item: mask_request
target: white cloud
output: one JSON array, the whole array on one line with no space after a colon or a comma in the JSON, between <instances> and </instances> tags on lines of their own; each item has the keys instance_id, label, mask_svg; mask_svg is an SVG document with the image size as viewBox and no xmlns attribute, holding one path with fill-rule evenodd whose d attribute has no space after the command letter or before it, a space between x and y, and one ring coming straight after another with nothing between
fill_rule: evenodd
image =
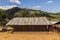
<instances>
[{"instance_id":1,"label":"white cloud","mask_svg":"<svg viewBox=\"0 0 60 40\"><path fill-rule=\"evenodd\" d=\"M10 2L20 4L22 3L18 0L10 0Z\"/></svg>"},{"instance_id":2,"label":"white cloud","mask_svg":"<svg viewBox=\"0 0 60 40\"><path fill-rule=\"evenodd\" d=\"M2 9L6 10L10 9L14 7L18 7L15 5L8 5L6 6L0 6L0 9Z\"/></svg>"},{"instance_id":3,"label":"white cloud","mask_svg":"<svg viewBox=\"0 0 60 40\"><path fill-rule=\"evenodd\" d=\"M36 6L32 7L32 9L38 10L42 7L40 6Z\"/></svg>"},{"instance_id":4,"label":"white cloud","mask_svg":"<svg viewBox=\"0 0 60 40\"><path fill-rule=\"evenodd\" d=\"M53 3L55 1L50 0L46 2L48 3L47 4Z\"/></svg>"}]
</instances>

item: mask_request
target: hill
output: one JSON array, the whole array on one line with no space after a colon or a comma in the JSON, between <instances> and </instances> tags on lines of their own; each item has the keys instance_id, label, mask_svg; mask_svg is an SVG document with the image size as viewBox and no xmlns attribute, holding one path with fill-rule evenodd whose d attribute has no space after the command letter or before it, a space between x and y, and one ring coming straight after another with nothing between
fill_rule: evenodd
<instances>
[{"instance_id":1,"label":"hill","mask_svg":"<svg viewBox=\"0 0 60 40\"><path fill-rule=\"evenodd\" d=\"M58 13L51 13L50 15L55 17L55 19L50 19L52 20L56 20L60 21L60 12Z\"/></svg>"},{"instance_id":2,"label":"hill","mask_svg":"<svg viewBox=\"0 0 60 40\"><path fill-rule=\"evenodd\" d=\"M50 21L52 18L56 18L55 17L50 15L50 13L39 10L35 10L31 9L23 8L14 7L14 8L7 10L6 9L8 16L9 19L16 17L47 17Z\"/></svg>"},{"instance_id":3,"label":"hill","mask_svg":"<svg viewBox=\"0 0 60 40\"><path fill-rule=\"evenodd\" d=\"M7 14L7 18L10 19L14 18L15 17L46 17L50 20L60 20L60 12L58 13L53 13L47 12L40 10L36 10L32 9L22 8L15 7L7 10L5 10ZM1 12L1 8L0 10ZM2 11L1 13L3 13Z\"/></svg>"}]
</instances>

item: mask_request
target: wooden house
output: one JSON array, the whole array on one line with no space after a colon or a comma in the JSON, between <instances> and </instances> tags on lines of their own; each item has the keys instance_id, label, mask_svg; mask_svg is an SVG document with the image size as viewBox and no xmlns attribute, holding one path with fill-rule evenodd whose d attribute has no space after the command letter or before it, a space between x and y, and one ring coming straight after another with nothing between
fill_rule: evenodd
<instances>
[{"instance_id":1,"label":"wooden house","mask_svg":"<svg viewBox=\"0 0 60 40\"><path fill-rule=\"evenodd\" d=\"M10 26L14 28L14 31L48 31L52 30L52 25L50 21L45 17L24 17L20 18L16 17L18 18L14 18L7 23L6 25L7 27Z\"/></svg>"}]
</instances>

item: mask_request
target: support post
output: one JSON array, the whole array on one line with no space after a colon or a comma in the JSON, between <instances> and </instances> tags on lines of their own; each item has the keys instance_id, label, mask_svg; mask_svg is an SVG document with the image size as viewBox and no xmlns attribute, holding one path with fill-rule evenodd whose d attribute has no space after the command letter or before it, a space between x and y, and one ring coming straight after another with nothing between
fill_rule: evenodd
<instances>
[{"instance_id":1,"label":"support post","mask_svg":"<svg viewBox=\"0 0 60 40\"><path fill-rule=\"evenodd\" d=\"M47 27L47 31L49 31L48 28L48 24Z\"/></svg>"},{"instance_id":2,"label":"support post","mask_svg":"<svg viewBox=\"0 0 60 40\"><path fill-rule=\"evenodd\" d=\"M48 26L47 24L47 28L48 30Z\"/></svg>"}]
</instances>

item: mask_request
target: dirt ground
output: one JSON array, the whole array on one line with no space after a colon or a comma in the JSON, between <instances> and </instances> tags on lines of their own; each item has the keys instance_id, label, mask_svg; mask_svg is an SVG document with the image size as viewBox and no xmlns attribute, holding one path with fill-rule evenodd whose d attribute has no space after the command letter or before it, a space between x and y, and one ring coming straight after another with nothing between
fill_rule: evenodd
<instances>
[{"instance_id":1,"label":"dirt ground","mask_svg":"<svg viewBox=\"0 0 60 40\"><path fill-rule=\"evenodd\" d=\"M60 34L48 32L16 32L12 33L4 32L0 32L0 40L60 40Z\"/></svg>"}]
</instances>

